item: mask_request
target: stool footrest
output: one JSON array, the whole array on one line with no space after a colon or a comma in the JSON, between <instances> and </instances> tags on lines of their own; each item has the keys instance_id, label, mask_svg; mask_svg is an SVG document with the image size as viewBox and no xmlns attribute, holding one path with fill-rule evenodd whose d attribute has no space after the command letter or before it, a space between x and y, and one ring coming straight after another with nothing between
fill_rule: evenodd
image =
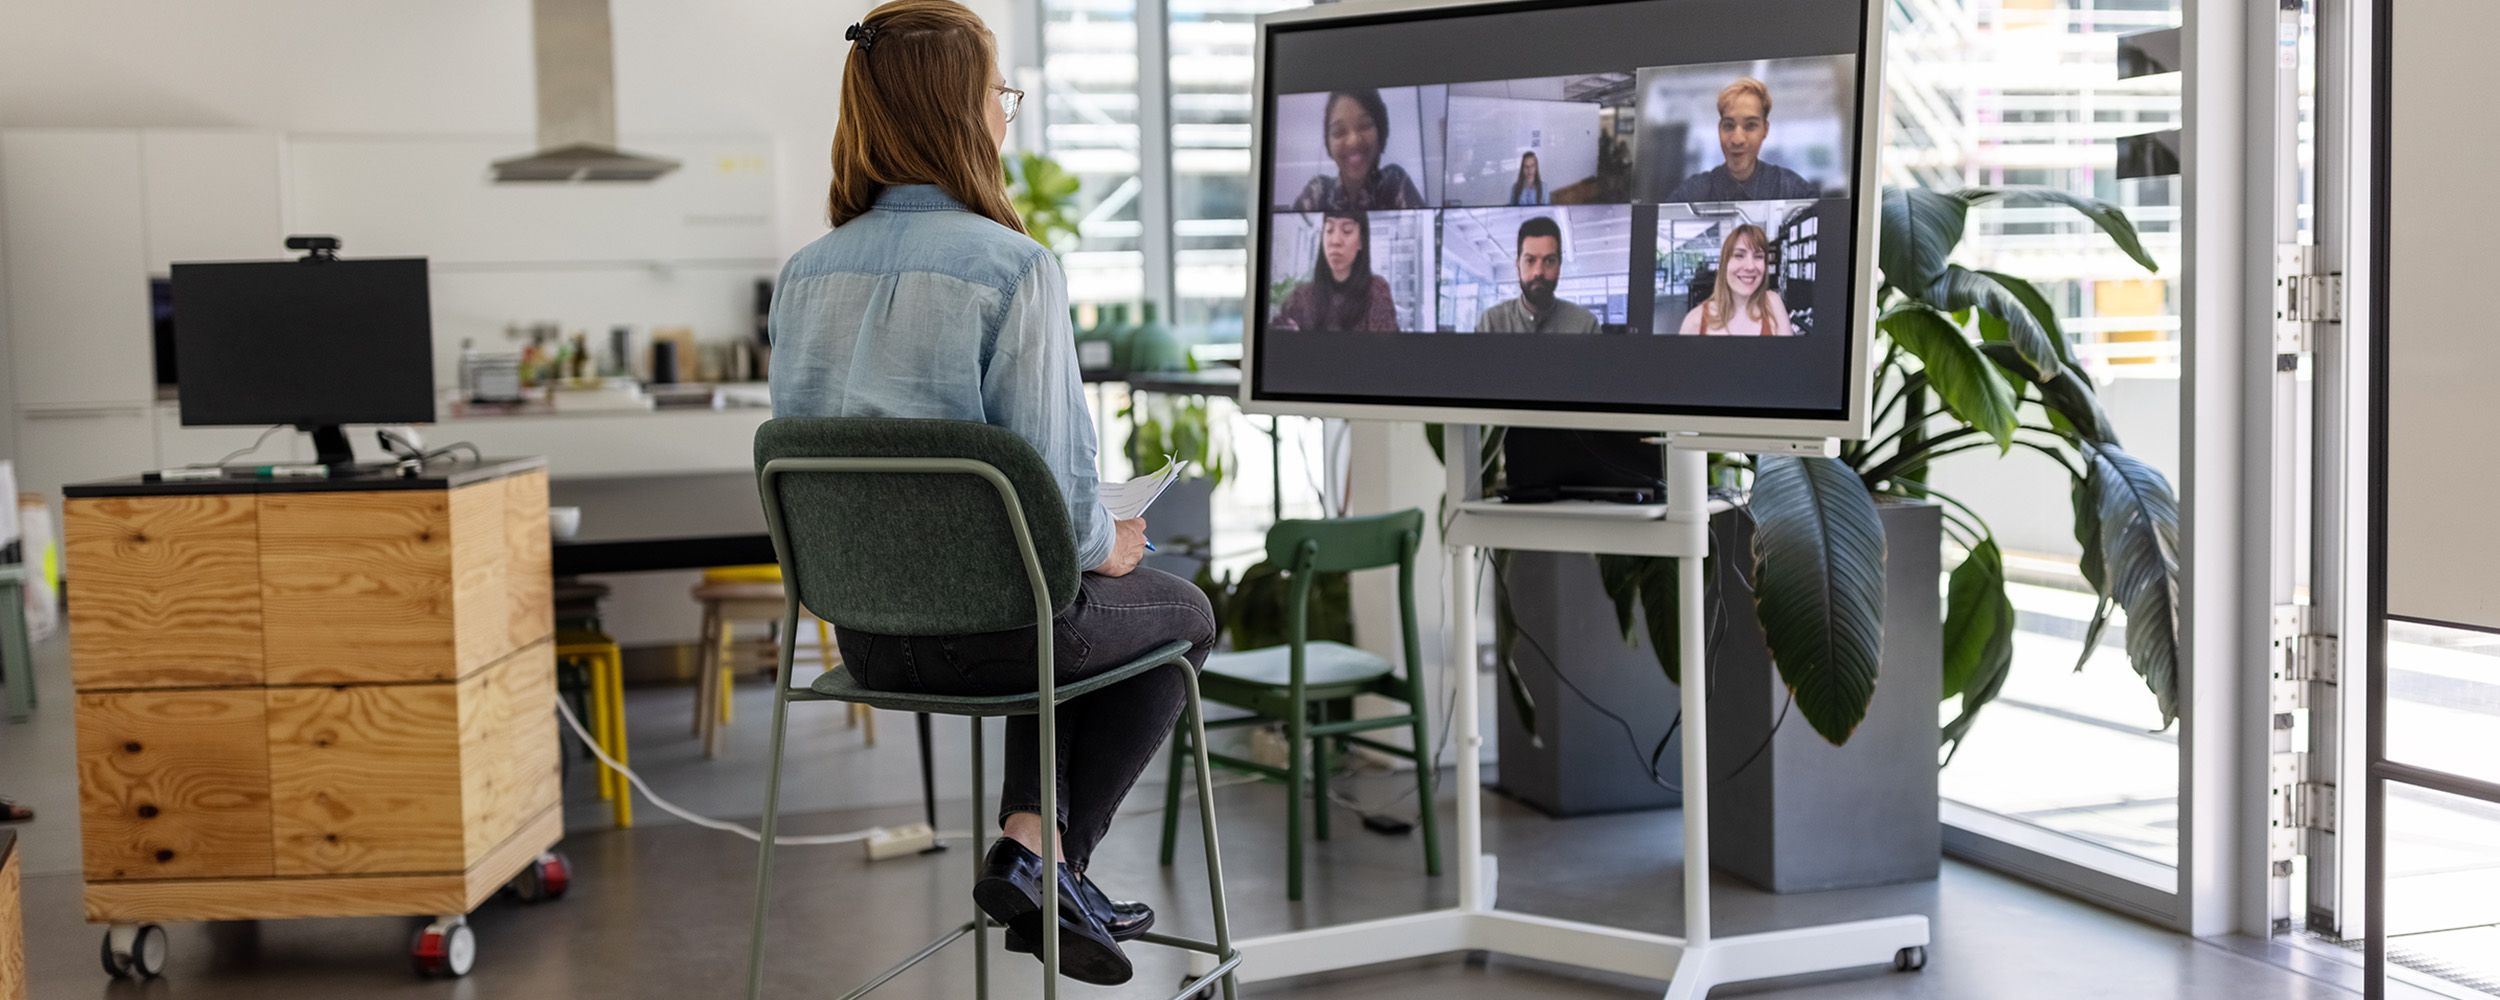
<instances>
[{"instance_id":1,"label":"stool footrest","mask_svg":"<svg viewBox=\"0 0 2500 1000\"><path fill-rule=\"evenodd\" d=\"M841 1000L856 1000L869 994L973 931L975 926L971 921L955 927L929 944L913 955L894 965L890 966L865 983L842 995Z\"/></svg>"}]
</instances>

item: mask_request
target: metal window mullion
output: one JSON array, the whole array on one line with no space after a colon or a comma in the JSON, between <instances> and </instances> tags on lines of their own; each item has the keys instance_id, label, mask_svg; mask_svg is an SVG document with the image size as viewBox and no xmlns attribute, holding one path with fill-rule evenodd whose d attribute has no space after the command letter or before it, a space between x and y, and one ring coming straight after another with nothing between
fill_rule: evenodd
<instances>
[{"instance_id":1,"label":"metal window mullion","mask_svg":"<svg viewBox=\"0 0 2500 1000\"><path fill-rule=\"evenodd\" d=\"M1157 305L1166 323L1173 322L1176 291L1170 84L1170 18L1167 0L1136 0L1134 15L1136 30L1140 192L1136 208L1143 231L1139 242L1143 257L1143 301Z\"/></svg>"}]
</instances>

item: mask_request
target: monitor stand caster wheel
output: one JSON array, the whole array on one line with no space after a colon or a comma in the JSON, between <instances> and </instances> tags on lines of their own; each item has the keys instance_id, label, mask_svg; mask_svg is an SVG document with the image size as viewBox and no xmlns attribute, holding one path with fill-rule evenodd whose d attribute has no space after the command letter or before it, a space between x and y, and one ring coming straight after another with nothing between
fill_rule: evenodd
<instances>
[{"instance_id":1,"label":"monitor stand caster wheel","mask_svg":"<svg viewBox=\"0 0 2500 1000\"><path fill-rule=\"evenodd\" d=\"M467 975L473 967L476 953L475 935L467 923L464 915L452 915L439 918L419 930L412 941L411 952L415 970L420 976L454 978Z\"/></svg>"},{"instance_id":2,"label":"monitor stand caster wheel","mask_svg":"<svg viewBox=\"0 0 2500 1000\"><path fill-rule=\"evenodd\" d=\"M1895 970L1905 972L1922 970L1927 963L1926 949L1922 946L1911 946L1897 950L1892 963Z\"/></svg>"},{"instance_id":3,"label":"monitor stand caster wheel","mask_svg":"<svg viewBox=\"0 0 2500 1000\"><path fill-rule=\"evenodd\" d=\"M161 925L154 923L135 924L116 924L109 926L102 943L101 960L104 970L115 979L145 978L152 979L161 976L165 969L169 951L167 933Z\"/></svg>"}]
</instances>

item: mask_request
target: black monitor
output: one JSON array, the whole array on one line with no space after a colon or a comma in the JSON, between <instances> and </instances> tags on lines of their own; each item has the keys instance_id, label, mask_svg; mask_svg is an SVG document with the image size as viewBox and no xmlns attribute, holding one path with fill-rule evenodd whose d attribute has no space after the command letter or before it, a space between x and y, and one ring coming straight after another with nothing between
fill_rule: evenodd
<instances>
[{"instance_id":1,"label":"black monitor","mask_svg":"<svg viewBox=\"0 0 2500 1000\"><path fill-rule=\"evenodd\" d=\"M314 435L320 463L336 466L352 465L352 454L340 424L429 423L436 418L427 263L424 258L345 260L317 256L299 261L177 263L172 266L175 337L182 423L187 426L291 424Z\"/></svg>"}]
</instances>

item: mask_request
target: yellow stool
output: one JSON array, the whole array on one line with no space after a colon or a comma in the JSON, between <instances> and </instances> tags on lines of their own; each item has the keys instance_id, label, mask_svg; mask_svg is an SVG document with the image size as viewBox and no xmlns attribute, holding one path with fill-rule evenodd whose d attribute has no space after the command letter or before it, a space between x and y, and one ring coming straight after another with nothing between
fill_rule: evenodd
<instances>
[{"instance_id":1,"label":"yellow stool","mask_svg":"<svg viewBox=\"0 0 2500 1000\"><path fill-rule=\"evenodd\" d=\"M588 681L587 702L591 717L586 724L600 749L619 764L630 764L621 679L621 651L614 641L598 631L566 628L558 631L556 655L559 661L577 661L584 665ZM602 762L597 772L601 798L612 801L614 821L619 828L632 827L632 791L623 776Z\"/></svg>"},{"instance_id":2,"label":"yellow stool","mask_svg":"<svg viewBox=\"0 0 2500 1000\"><path fill-rule=\"evenodd\" d=\"M705 757L717 757L722 741L722 727L731 721L731 694L734 677L732 631L740 622L772 623L777 642L779 622L787 606L778 564L710 568L692 594L703 606L694 725L694 732L703 742ZM816 622L822 667L829 672L841 663L828 626L820 620ZM854 728L863 726L866 745L875 746L875 720L867 705L851 705L847 723Z\"/></svg>"}]
</instances>

